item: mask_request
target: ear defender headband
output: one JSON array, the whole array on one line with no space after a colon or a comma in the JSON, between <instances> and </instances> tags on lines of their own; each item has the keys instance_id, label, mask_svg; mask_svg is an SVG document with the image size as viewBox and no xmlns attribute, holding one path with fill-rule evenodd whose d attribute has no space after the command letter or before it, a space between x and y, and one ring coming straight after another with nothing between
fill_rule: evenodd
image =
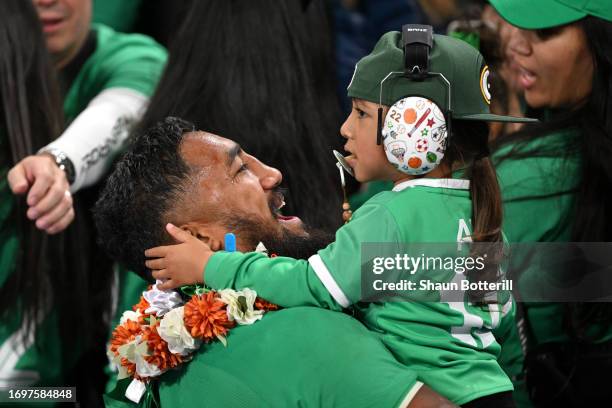
<instances>
[{"instance_id":1,"label":"ear defender headband","mask_svg":"<svg viewBox=\"0 0 612 408\"><path fill-rule=\"evenodd\" d=\"M433 42L433 30L431 26L423 25L403 25L402 30L402 39L404 55L404 72L390 72L380 83L377 141L378 146L382 143L389 162L402 172L411 175L422 175L432 170L440 164L448 145L451 125L451 84L442 73L429 71L429 57ZM425 97L414 95L407 95L393 103L383 120L383 85L389 78L401 76L412 81L421 81L431 78L439 78L447 90L446 105L444 111L433 101Z\"/></svg>"}]
</instances>

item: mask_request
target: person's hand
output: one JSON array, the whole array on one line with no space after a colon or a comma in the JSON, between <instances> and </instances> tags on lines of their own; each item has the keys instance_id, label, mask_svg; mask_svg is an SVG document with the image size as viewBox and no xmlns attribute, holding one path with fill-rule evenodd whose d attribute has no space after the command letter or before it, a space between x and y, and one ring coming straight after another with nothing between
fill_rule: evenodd
<instances>
[{"instance_id":1,"label":"person's hand","mask_svg":"<svg viewBox=\"0 0 612 408\"><path fill-rule=\"evenodd\" d=\"M69 190L69 185L65 173L56 164L51 155L41 154L26 157L14 166L9 172L7 177L12 193L19 195L27 193L26 201L28 208L26 215L30 220L34 221L37 228L45 231L49 234L56 234L67 228L74 218L73 200Z\"/></svg>"},{"instance_id":2,"label":"person's hand","mask_svg":"<svg viewBox=\"0 0 612 408\"><path fill-rule=\"evenodd\" d=\"M203 273L209 259L214 253L209 246L187 232L182 230L171 224L167 224L166 229L171 236L180 243L175 245L161 246L145 250L145 256L149 258L156 258L145 262L146 267L151 269L154 278L160 280L165 280L163 283L156 286L161 290L173 289L182 286L203 283Z\"/></svg>"}]
</instances>

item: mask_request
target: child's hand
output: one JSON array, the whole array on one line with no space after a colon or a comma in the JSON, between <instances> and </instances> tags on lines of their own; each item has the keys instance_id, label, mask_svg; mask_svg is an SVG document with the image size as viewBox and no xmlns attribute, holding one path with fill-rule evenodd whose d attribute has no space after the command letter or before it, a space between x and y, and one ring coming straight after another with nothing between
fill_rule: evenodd
<instances>
[{"instance_id":1,"label":"child's hand","mask_svg":"<svg viewBox=\"0 0 612 408\"><path fill-rule=\"evenodd\" d=\"M209 259L214 253L209 246L197 239L187 232L180 229L171 224L167 224L166 229L171 236L180 243L175 245L163 246L152 248L145 251L145 256L149 258L158 258L145 261L146 266L153 271L152 274L155 279L166 281L156 286L161 290L173 289L181 286L199 283L203 283L203 273L206 265Z\"/></svg>"}]
</instances>

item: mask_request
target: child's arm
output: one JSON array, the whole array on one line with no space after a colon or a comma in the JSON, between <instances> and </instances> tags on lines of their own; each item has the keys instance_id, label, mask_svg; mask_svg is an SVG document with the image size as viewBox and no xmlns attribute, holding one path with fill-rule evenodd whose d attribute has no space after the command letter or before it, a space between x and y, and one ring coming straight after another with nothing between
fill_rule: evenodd
<instances>
[{"instance_id":1,"label":"child's arm","mask_svg":"<svg viewBox=\"0 0 612 408\"><path fill-rule=\"evenodd\" d=\"M182 243L174 246L159 247L147 251L144 255L164 258L147 262L147 267L162 270L154 272L154 277L169 279L170 283L164 287L169 288L192 283L205 281L208 286L216 289L229 288L241 289L246 287L256 290L260 296L283 307L306 305L322 307L339 310L359 301L361 296L361 243L366 242L401 242L395 221L384 207L376 205L366 205L356 212L352 221L338 230L335 242L311 257L308 261L282 257L270 258L258 253L220 252L214 253L198 240L183 232L169 229L169 232Z\"/></svg>"},{"instance_id":2,"label":"child's arm","mask_svg":"<svg viewBox=\"0 0 612 408\"><path fill-rule=\"evenodd\" d=\"M214 288L255 288L259 296L269 299L283 307L306 305L341 310L341 306L333 299L314 273L308 273L309 265L307 261L281 257L271 259L260 253L218 252L216 262L219 263L219 257L224 256L224 267L248 268L256 262L272 261L265 269L269 271L265 276L256 276L256 283L243 280L239 286L235 281L217 285L206 284ZM203 282L205 268L213 269L218 266L207 267L211 258L215 254L208 245L169 223L166 228L169 234L179 243L174 245L162 246L146 250L145 256L157 259L150 259L145 262L146 266L153 271L152 275L156 279L166 280L157 287L162 290ZM305 268L305 273L298 272L299 268ZM232 274L228 271L225 277L230 278ZM261 279L267 277L271 280Z\"/></svg>"}]
</instances>

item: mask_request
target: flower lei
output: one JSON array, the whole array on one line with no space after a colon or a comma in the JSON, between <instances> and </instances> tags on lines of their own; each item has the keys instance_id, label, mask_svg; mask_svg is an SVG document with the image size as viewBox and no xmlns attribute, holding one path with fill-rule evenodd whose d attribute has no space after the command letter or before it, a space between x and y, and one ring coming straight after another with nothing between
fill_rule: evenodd
<instances>
[{"instance_id":1,"label":"flower lei","mask_svg":"<svg viewBox=\"0 0 612 408\"><path fill-rule=\"evenodd\" d=\"M138 304L134 305L133 309L124 312L118 325L113 332L108 352L109 359L118 369L118 380L131 377L132 381L125 392L127 398L137 403L148 389L149 382L169 369L176 368L190 360L193 354L203 344L217 340L227 345L226 337L231 329L238 325L249 325L261 319L266 311L279 310L278 306L257 297L256 292L248 288L238 291L227 289L217 291L198 286L187 286L180 289L183 296L177 291L162 291L157 289L157 283L143 293Z\"/></svg>"}]
</instances>

